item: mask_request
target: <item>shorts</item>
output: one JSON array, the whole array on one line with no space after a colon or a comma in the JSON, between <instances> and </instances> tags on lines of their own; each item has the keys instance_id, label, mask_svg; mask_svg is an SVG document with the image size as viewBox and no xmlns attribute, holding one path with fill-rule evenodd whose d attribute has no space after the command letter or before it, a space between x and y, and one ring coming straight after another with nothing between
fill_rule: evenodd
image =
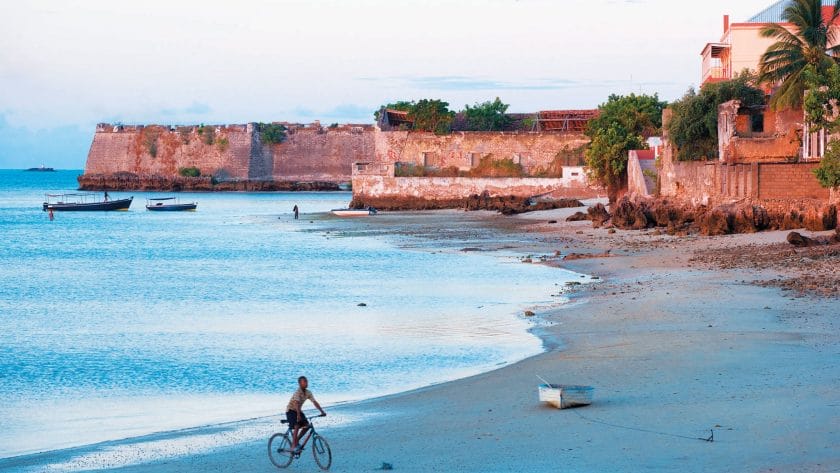
<instances>
[{"instance_id":1,"label":"shorts","mask_svg":"<svg viewBox=\"0 0 840 473\"><path fill-rule=\"evenodd\" d=\"M308 421L305 415L301 412L299 420L297 411L290 410L286 412L286 417L289 427L303 427L308 426Z\"/></svg>"}]
</instances>

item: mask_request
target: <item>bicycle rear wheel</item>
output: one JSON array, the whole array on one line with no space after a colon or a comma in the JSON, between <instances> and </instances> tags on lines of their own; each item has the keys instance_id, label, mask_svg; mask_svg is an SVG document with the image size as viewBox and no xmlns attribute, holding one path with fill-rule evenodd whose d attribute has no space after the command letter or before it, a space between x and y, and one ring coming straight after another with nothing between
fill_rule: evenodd
<instances>
[{"instance_id":1,"label":"bicycle rear wheel","mask_svg":"<svg viewBox=\"0 0 840 473\"><path fill-rule=\"evenodd\" d=\"M318 434L314 434L312 440L312 447L314 459L320 468L325 471L329 470L332 460L330 447L325 439Z\"/></svg>"},{"instance_id":2,"label":"bicycle rear wheel","mask_svg":"<svg viewBox=\"0 0 840 473\"><path fill-rule=\"evenodd\" d=\"M290 465L293 459L293 455L290 450L291 446L291 442L287 434L283 433L276 433L269 439L268 446L268 455L272 464L279 468L284 468Z\"/></svg>"}]
</instances>

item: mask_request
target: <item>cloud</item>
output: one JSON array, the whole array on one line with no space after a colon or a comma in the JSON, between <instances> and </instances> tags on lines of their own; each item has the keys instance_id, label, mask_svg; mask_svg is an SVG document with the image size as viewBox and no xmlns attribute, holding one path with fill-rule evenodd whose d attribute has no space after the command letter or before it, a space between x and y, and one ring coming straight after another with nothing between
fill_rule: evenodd
<instances>
[{"instance_id":1,"label":"cloud","mask_svg":"<svg viewBox=\"0 0 840 473\"><path fill-rule=\"evenodd\" d=\"M166 116L174 116L197 115L206 115L212 112L212 108L207 104L198 102L194 102L190 105L183 108L169 108L161 110L159 114Z\"/></svg>"},{"instance_id":2,"label":"cloud","mask_svg":"<svg viewBox=\"0 0 840 473\"><path fill-rule=\"evenodd\" d=\"M660 81L634 81L630 78L623 80L599 80L595 81L558 78L546 78L523 81L509 81L478 77L458 76L421 76L417 77L403 76L399 77L381 78L363 77L356 79L363 81L385 81L391 84L396 83L399 87L425 90L448 91L479 91L483 90L500 91L541 91L564 90L579 88L591 89L625 85L630 85L647 87L664 85L669 86L674 84L670 82Z\"/></svg>"}]
</instances>

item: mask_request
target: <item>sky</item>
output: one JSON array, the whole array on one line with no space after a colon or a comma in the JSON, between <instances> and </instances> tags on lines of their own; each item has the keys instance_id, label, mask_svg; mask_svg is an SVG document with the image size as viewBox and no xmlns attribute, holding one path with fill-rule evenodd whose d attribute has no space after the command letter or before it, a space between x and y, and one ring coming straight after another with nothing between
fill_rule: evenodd
<instances>
[{"instance_id":1,"label":"sky","mask_svg":"<svg viewBox=\"0 0 840 473\"><path fill-rule=\"evenodd\" d=\"M381 103L439 97L455 108L500 97L515 112L571 108L595 108L613 93L658 93L662 99L674 100L700 81L700 52L706 43L720 40L723 13L743 21L770 4L771 0L497 0L319 0L285 1L147 0L136 2L89 0L0 1L0 168L23 168L44 164L58 168L82 169L97 123L217 124L262 121L369 123Z\"/></svg>"}]
</instances>

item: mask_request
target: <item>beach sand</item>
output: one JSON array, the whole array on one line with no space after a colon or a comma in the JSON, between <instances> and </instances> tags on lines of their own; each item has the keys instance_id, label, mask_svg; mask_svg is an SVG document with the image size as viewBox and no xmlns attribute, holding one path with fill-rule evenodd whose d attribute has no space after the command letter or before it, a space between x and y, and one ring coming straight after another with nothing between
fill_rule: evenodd
<instances>
[{"instance_id":1,"label":"beach sand","mask_svg":"<svg viewBox=\"0 0 840 473\"><path fill-rule=\"evenodd\" d=\"M562 252L600 253L609 249L613 257L547 262L598 278L574 289L573 303L557 308L536 308L535 333L544 338L548 352L491 372L419 390L330 408L330 419L353 420L336 424L322 423L321 433L331 442L334 472L372 471L389 462L395 471L543 471L826 472L840 470L840 389L839 297L800 296L751 283L783 275L794 268L757 269L741 267L722 269L692 261L695 252L784 242L785 232L706 238L680 238L591 228L589 222L563 223L563 218L578 209L565 209L506 218L485 214L486 225L507 238L519 234L519 246L505 250L544 255ZM266 456L266 439L280 426L278 417L176 432L0 461L0 470L23 471L112 469L126 472L275 471ZM555 410L537 402L537 374L555 383L595 386L595 404L580 409ZM287 471L318 470L308 450ZM439 212L426 217L429 226L444 225L453 213ZM493 237L468 242L478 250L495 249ZM701 441L714 430L714 442Z\"/></svg>"}]
</instances>

